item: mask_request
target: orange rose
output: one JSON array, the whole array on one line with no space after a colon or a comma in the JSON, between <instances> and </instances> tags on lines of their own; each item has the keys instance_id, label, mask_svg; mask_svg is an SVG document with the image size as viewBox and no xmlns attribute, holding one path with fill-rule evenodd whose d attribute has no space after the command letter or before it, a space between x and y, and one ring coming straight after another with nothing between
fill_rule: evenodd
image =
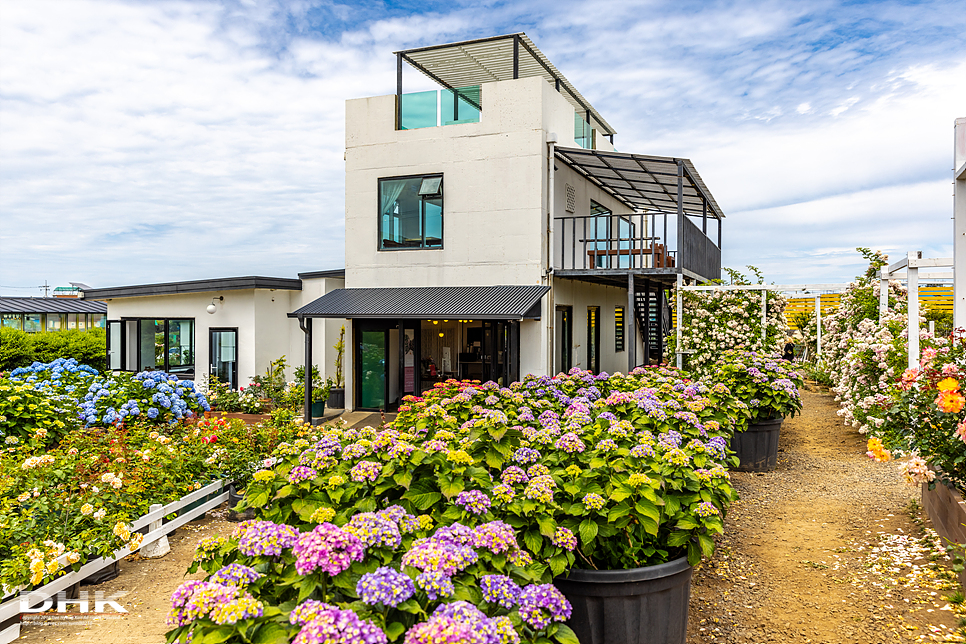
<instances>
[{"instance_id":1,"label":"orange rose","mask_svg":"<svg viewBox=\"0 0 966 644\"><path fill-rule=\"evenodd\" d=\"M936 399L936 404L944 413L957 413L963 409L966 399L957 391L942 391Z\"/></svg>"},{"instance_id":2,"label":"orange rose","mask_svg":"<svg viewBox=\"0 0 966 644\"><path fill-rule=\"evenodd\" d=\"M953 378L947 377L937 383L937 389L942 392L953 392L959 390L959 382Z\"/></svg>"}]
</instances>

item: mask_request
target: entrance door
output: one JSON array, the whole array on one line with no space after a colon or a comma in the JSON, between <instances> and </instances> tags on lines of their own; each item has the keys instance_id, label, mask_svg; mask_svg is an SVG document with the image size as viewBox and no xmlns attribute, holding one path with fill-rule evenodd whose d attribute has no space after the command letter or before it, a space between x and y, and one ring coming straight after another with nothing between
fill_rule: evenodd
<instances>
[{"instance_id":1,"label":"entrance door","mask_svg":"<svg viewBox=\"0 0 966 644\"><path fill-rule=\"evenodd\" d=\"M113 371L120 371L124 369L124 341L122 321L118 320L111 320L107 322L107 336L106 345L108 370Z\"/></svg>"},{"instance_id":2,"label":"entrance door","mask_svg":"<svg viewBox=\"0 0 966 644\"><path fill-rule=\"evenodd\" d=\"M483 381L491 380L505 387L514 381L519 379L519 321L484 321L482 325L483 330L482 359Z\"/></svg>"},{"instance_id":3,"label":"entrance door","mask_svg":"<svg viewBox=\"0 0 966 644\"><path fill-rule=\"evenodd\" d=\"M210 366L210 375L216 377L219 382L227 384L230 389L237 389L238 385L237 374L237 339L238 333L237 328L211 328L209 342Z\"/></svg>"},{"instance_id":4,"label":"entrance door","mask_svg":"<svg viewBox=\"0 0 966 644\"><path fill-rule=\"evenodd\" d=\"M572 307L568 306L556 306L555 330L556 328L555 348L556 372L568 372L573 366L572 354L573 348L572 325Z\"/></svg>"},{"instance_id":5,"label":"entrance door","mask_svg":"<svg viewBox=\"0 0 966 644\"><path fill-rule=\"evenodd\" d=\"M388 357L389 344L388 329L367 329L363 328L358 331L356 345L357 353L356 358L357 398L356 407L362 409L378 410L385 409L387 405Z\"/></svg>"}]
</instances>

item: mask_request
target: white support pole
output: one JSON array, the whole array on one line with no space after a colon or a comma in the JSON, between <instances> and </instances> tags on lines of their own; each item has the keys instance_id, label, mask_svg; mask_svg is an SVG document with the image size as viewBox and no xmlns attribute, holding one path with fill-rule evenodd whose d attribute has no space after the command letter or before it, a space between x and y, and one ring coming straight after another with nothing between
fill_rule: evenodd
<instances>
[{"instance_id":1,"label":"white support pole","mask_svg":"<svg viewBox=\"0 0 966 644\"><path fill-rule=\"evenodd\" d=\"M879 322L881 323L888 309L889 279L890 274L885 269L880 272L880 283L879 306Z\"/></svg>"},{"instance_id":2,"label":"white support pole","mask_svg":"<svg viewBox=\"0 0 966 644\"><path fill-rule=\"evenodd\" d=\"M910 265L907 269L907 296L908 364L908 368L917 368L919 361L919 309L918 268ZM922 254L920 253L909 252L908 259L915 259Z\"/></svg>"},{"instance_id":3,"label":"white support pole","mask_svg":"<svg viewBox=\"0 0 966 644\"><path fill-rule=\"evenodd\" d=\"M683 340L683 274L678 273L676 277L676 367L680 369L683 368L683 348L682 344Z\"/></svg>"},{"instance_id":4,"label":"white support pole","mask_svg":"<svg viewBox=\"0 0 966 644\"><path fill-rule=\"evenodd\" d=\"M954 163L953 168L954 178L954 244L954 304L953 319L954 328L961 328L966 326L966 118L957 118L954 123Z\"/></svg>"},{"instance_id":5,"label":"white support pole","mask_svg":"<svg viewBox=\"0 0 966 644\"><path fill-rule=\"evenodd\" d=\"M766 300L768 291L764 289L761 292L761 321L762 327L761 331L762 339L762 350L766 350L767 340L767 300Z\"/></svg>"},{"instance_id":6,"label":"white support pole","mask_svg":"<svg viewBox=\"0 0 966 644\"><path fill-rule=\"evenodd\" d=\"M822 333L821 310L821 294L815 296L815 308L817 331L817 356L822 356Z\"/></svg>"},{"instance_id":7,"label":"white support pole","mask_svg":"<svg viewBox=\"0 0 966 644\"><path fill-rule=\"evenodd\" d=\"M928 323L928 328L930 335L934 336L935 334L935 321L931 320Z\"/></svg>"},{"instance_id":8,"label":"white support pole","mask_svg":"<svg viewBox=\"0 0 966 644\"><path fill-rule=\"evenodd\" d=\"M162 557L170 552L170 546L166 535L162 535L158 540L142 545L141 552L141 556L145 558L158 558ZM162 525L162 518L159 518L155 521L150 523L148 529L149 533L160 529ZM160 504L151 504L149 511L153 512L161 510L163 506Z\"/></svg>"}]
</instances>

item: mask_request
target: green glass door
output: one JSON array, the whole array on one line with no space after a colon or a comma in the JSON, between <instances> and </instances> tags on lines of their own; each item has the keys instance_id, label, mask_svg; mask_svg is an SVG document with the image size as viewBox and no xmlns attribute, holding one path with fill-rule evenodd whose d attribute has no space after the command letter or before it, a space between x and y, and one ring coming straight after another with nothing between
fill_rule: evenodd
<instances>
[{"instance_id":1,"label":"green glass door","mask_svg":"<svg viewBox=\"0 0 966 644\"><path fill-rule=\"evenodd\" d=\"M388 332L384 330L362 330L360 334L359 347L359 373L360 377L359 400L359 407L365 409L384 409L386 404L386 393L388 354Z\"/></svg>"}]
</instances>

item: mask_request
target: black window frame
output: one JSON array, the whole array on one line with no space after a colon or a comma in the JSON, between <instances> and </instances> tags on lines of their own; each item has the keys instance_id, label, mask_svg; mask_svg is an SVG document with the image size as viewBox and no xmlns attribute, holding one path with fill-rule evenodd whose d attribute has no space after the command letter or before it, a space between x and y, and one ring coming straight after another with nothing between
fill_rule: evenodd
<instances>
[{"instance_id":1,"label":"black window frame","mask_svg":"<svg viewBox=\"0 0 966 644\"><path fill-rule=\"evenodd\" d=\"M626 313L626 307L623 305L615 305L615 352L619 353L625 351L625 335Z\"/></svg>"},{"instance_id":2,"label":"black window frame","mask_svg":"<svg viewBox=\"0 0 966 644\"><path fill-rule=\"evenodd\" d=\"M198 328L197 319L192 317L122 317L119 321L122 325L122 371L133 371L127 368L127 327L125 323L130 322L136 322L136 334L137 344L135 348L136 364L136 372L144 371L141 360L141 321L164 321L164 329L163 333L165 341L163 372L171 375L169 359L169 322L190 320L192 324L192 355L193 359L190 371L182 371L173 373L182 379L194 380L198 367L197 343L198 337ZM179 367L185 367L189 365L175 365Z\"/></svg>"},{"instance_id":3,"label":"black window frame","mask_svg":"<svg viewBox=\"0 0 966 644\"><path fill-rule=\"evenodd\" d=\"M388 251L442 250L445 246L444 240L445 236L445 205L444 201L445 189L444 172L384 177L378 177L377 182L377 251ZM385 247L383 233L382 192L382 182L387 181L395 181L411 179L424 179L440 177L439 195L440 205L440 244L433 246L409 246ZM421 204L423 239L425 244L425 232L426 228L424 208ZM421 203L427 198L435 198L435 196L421 196Z\"/></svg>"},{"instance_id":4,"label":"black window frame","mask_svg":"<svg viewBox=\"0 0 966 644\"><path fill-rule=\"evenodd\" d=\"M596 374L600 372L600 355L601 351L600 340L601 332L600 314L601 306L587 306L587 369Z\"/></svg>"}]
</instances>

